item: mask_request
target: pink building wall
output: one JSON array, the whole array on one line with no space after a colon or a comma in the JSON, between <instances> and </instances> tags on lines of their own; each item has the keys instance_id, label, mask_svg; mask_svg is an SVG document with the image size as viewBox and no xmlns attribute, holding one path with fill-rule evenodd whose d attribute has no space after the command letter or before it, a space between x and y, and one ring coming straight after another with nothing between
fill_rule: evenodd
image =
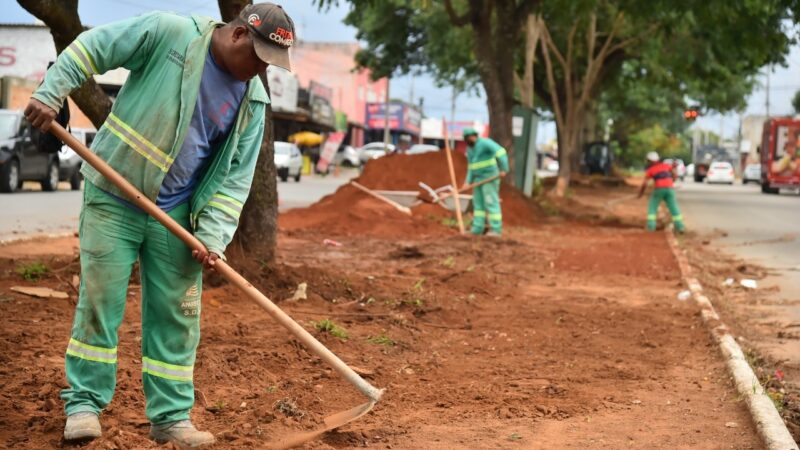
<instances>
[{"instance_id":1,"label":"pink building wall","mask_svg":"<svg viewBox=\"0 0 800 450\"><path fill-rule=\"evenodd\" d=\"M366 108L366 103L384 101L386 89L386 78L373 82L369 81L369 70L354 71L355 65L354 57L359 48L358 43L329 43L297 41L291 48L291 61L293 70L300 82L300 87L307 89L311 80L326 85L332 89L331 103L334 109L344 112L350 122L354 122L363 126L365 122Z\"/></svg>"}]
</instances>

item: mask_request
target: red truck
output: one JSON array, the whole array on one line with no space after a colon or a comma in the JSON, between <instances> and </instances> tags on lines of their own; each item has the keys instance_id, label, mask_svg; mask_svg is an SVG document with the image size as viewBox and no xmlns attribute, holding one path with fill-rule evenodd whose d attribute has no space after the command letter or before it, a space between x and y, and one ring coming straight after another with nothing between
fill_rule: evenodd
<instances>
[{"instance_id":1,"label":"red truck","mask_svg":"<svg viewBox=\"0 0 800 450\"><path fill-rule=\"evenodd\" d=\"M800 189L800 119L784 118L771 118L764 123L760 152L761 168L761 189L763 193L772 194L778 194L780 188Z\"/></svg>"}]
</instances>

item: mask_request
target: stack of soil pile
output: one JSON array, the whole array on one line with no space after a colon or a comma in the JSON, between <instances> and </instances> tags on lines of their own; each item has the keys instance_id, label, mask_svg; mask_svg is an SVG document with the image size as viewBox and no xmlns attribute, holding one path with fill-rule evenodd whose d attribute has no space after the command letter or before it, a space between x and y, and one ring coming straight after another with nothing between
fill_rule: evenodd
<instances>
[{"instance_id":1,"label":"stack of soil pile","mask_svg":"<svg viewBox=\"0 0 800 450\"><path fill-rule=\"evenodd\" d=\"M280 215L279 224L282 230L313 230L332 235L367 235L381 237L430 236L453 234L454 230L441 224L440 218L453 217L453 213L446 210L437 205L423 204L414 208L412 217L402 213L390 206L369 196L349 185L346 185L307 208L294 209ZM369 162L357 181L370 189L416 191L420 190L418 182L422 182L435 189L450 184L450 179L445 152L432 152L418 155L389 155ZM519 191L505 185L501 191L504 220L509 226L529 226L534 224L537 213L529 201ZM467 163L464 154L454 153L454 165L459 185L463 184L466 174Z\"/></svg>"}]
</instances>

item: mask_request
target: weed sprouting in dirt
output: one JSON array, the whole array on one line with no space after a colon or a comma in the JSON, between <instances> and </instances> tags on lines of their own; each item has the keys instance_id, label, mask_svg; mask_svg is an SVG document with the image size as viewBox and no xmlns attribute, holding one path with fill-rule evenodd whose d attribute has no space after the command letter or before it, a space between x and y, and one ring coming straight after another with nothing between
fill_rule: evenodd
<instances>
[{"instance_id":1,"label":"weed sprouting in dirt","mask_svg":"<svg viewBox=\"0 0 800 450\"><path fill-rule=\"evenodd\" d=\"M206 407L206 410L215 414L223 411L227 406L227 405L224 401L220 400L218 400L212 405Z\"/></svg>"},{"instance_id":2,"label":"weed sprouting in dirt","mask_svg":"<svg viewBox=\"0 0 800 450\"><path fill-rule=\"evenodd\" d=\"M21 266L17 269L17 273L21 275L26 281L30 281L34 282L39 280L42 276L48 273L49 271L48 267L44 264L40 262L34 262L29 264L25 264Z\"/></svg>"},{"instance_id":3,"label":"weed sprouting in dirt","mask_svg":"<svg viewBox=\"0 0 800 450\"><path fill-rule=\"evenodd\" d=\"M522 436L521 436L517 433L512 433L512 434L508 436L508 440L513 441L517 441L522 440Z\"/></svg>"},{"instance_id":4,"label":"weed sprouting in dirt","mask_svg":"<svg viewBox=\"0 0 800 450\"><path fill-rule=\"evenodd\" d=\"M447 258L440 263L443 267L449 268L453 268L455 265L455 258L452 256L448 256Z\"/></svg>"},{"instance_id":5,"label":"weed sprouting in dirt","mask_svg":"<svg viewBox=\"0 0 800 450\"><path fill-rule=\"evenodd\" d=\"M380 334L376 336L369 336L366 341L376 345L391 346L395 346L397 342L393 340L386 334L386 330L382 330Z\"/></svg>"},{"instance_id":6,"label":"weed sprouting in dirt","mask_svg":"<svg viewBox=\"0 0 800 450\"><path fill-rule=\"evenodd\" d=\"M421 277L414 285L412 290L420 292L424 290L424 285L427 280L425 277Z\"/></svg>"},{"instance_id":7,"label":"weed sprouting in dirt","mask_svg":"<svg viewBox=\"0 0 800 450\"><path fill-rule=\"evenodd\" d=\"M346 330L329 319L324 319L317 322L311 322L318 331L325 332L333 336L343 340L347 340L349 336Z\"/></svg>"},{"instance_id":8,"label":"weed sprouting in dirt","mask_svg":"<svg viewBox=\"0 0 800 450\"><path fill-rule=\"evenodd\" d=\"M266 392L271 394L272 393L276 392L278 389L279 388L275 385L271 385L266 388L265 389Z\"/></svg>"},{"instance_id":9,"label":"weed sprouting in dirt","mask_svg":"<svg viewBox=\"0 0 800 450\"><path fill-rule=\"evenodd\" d=\"M288 417L293 417L302 418L306 413L301 409L299 407L294 399L288 398L284 398L279 400L274 404L273 408L277 411L283 414Z\"/></svg>"}]
</instances>

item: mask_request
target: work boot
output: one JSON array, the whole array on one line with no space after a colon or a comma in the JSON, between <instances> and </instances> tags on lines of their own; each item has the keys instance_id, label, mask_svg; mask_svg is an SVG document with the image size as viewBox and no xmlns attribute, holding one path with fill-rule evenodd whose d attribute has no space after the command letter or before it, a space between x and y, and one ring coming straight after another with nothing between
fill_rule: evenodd
<instances>
[{"instance_id":1,"label":"work boot","mask_svg":"<svg viewBox=\"0 0 800 450\"><path fill-rule=\"evenodd\" d=\"M79 412L69 415L67 418L64 433L64 437L65 441L78 441L91 440L101 436L101 427L97 413L92 412Z\"/></svg>"},{"instance_id":2,"label":"work boot","mask_svg":"<svg viewBox=\"0 0 800 450\"><path fill-rule=\"evenodd\" d=\"M181 448L196 448L207 445L213 444L215 441L213 434L203 431L198 431L189 419L162 424L151 424L150 435L151 439L161 444L170 442Z\"/></svg>"},{"instance_id":3,"label":"work boot","mask_svg":"<svg viewBox=\"0 0 800 450\"><path fill-rule=\"evenodd\" d=\"M501 234L495 231L490 231L485 235L488 237L498 238L501 237Z\"/></svg>"}]
</instances>

